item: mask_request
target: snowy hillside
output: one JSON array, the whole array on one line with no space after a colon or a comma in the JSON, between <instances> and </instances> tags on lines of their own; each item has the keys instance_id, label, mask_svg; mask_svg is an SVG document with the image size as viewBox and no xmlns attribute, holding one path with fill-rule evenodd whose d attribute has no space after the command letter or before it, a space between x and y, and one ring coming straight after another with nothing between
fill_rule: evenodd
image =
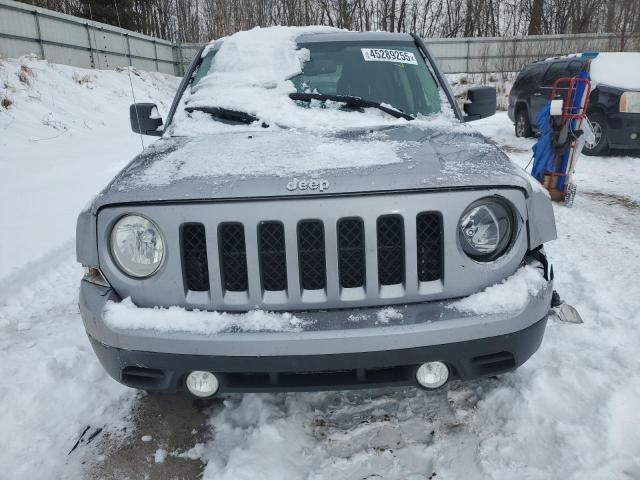
<instances>
[{"instance_id":1,"label":"snowy hillside","mask_svg":"<svg viewBox=\"0 0 640 480\"><path fill-rule=\"evenodd\" d=\"M130 132L128 114L130 91L128 73L81 70L26 58L0 61L0 269L0 477L14 480L38 478L195 478L194 469L206 479L394 480L521 479L640 479L640 286L636 280L640 266L640 158L629 156L580 158L577 177L578 193L573 210L555 206L559 239L546 247L555 265L556 288L583 315L584 325L549 324L541 349L522 369L498 378L448 386L442 391L427 393L416 390L232 396L206 404L159 399L121 387L102 371L87 340L76 305L81 268L75 263L73 246L76 215L83 205L140 149L140 138ZM523 167L529 162L532 139L517 139L504 112L475 124ZM178 79L155 74L132 72L137 101L155 101L165 115Z\"/></svg>"},{"instance_id":2,"label":"snowy hillside","mask_svg":"<svg viewBox=\"0 0 640 480\"><path fill-rule=\"evenodd\" d=\"M37 262L73 239L73 231L78 211L135 153L141 150L140 138L130 131L129 106L132 97L127 71L103 71L87 70L49 63L28 57L17 60L0 60L0 163L2 223L0 227L3 243L0 253L0 286L13 284L12 276L19 274L29 262ZM156 101L161 111L166 114L178 81L176 77L133 70L131 75L137 102ZM145 143L152 141L152 137L146 137Z\"/></svg>"},{"instance_id":3,"label":"snowy hillside","mask_svg":"<svg viewBox=\"0 0 640 480\"><path fill-rule=\"evenodd\" d=\"M61 478L67 452L87 424L116 424L128 414L132 394L106 377L90 349L77 310L77 292L82 270L75 262L74 245L75 222L79 211L141 147L140 138L130 131L128 107L132 100L127 71L93 71L52 64L26 57L16 60L0 60L0 363L2 370L0 377L0 461L2 478L32 478L35 472L47 472L46 478ZM174 76L131 71L137 101L155 101L165 115L179 80Z\"/></svg>"}]
</instances>

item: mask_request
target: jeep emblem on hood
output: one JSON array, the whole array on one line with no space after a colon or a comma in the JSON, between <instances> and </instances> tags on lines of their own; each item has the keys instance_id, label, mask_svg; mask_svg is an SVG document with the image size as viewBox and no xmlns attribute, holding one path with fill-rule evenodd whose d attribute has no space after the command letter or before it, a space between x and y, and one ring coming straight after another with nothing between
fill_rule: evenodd
<instances>
[{"instance_id":1,"label":"jeep emblem on hood","mask_svg":"<svg viewBox=\"0 0 640 480\"><path fill-rule=\"evenodd\" d=\"M300 190L317 190L321 192L326 191L329 187L329 181L325 179L308 179L310 180L293 178L286 186L287 190L291 191Z\"/></svg>"}]
</instances>

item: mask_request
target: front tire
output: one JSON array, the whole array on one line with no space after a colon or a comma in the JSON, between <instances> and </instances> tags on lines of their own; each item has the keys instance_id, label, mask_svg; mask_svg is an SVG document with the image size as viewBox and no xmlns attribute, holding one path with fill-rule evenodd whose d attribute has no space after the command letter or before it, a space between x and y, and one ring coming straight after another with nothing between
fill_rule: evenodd
<instances>
[{"instance_id":1,"label":"front tire","mask_svg":"<svg viewBox=\"0 0 640 480\"><path fill-rule=\"evenodd\" d=\"M533 137L533 130L530 123L529 118L528 112L526 108L521 108L517 110L515 118L515 133L516 137L521 137L528 138Z\"/></svg>"},{"instance_id":2,"label":"front tire","mask_svg":"<svg viewBox=\"0 0 640 480\"><path fill-rule=\"evenodd\" d=\"M593 113L588 115L588 118L592 126L596 140L596 143L590 147L585 143L582 152L586 155L593 156L602 155L608 152L609 146L606 117L600 113Z\"/></svg>"}]
</instances>

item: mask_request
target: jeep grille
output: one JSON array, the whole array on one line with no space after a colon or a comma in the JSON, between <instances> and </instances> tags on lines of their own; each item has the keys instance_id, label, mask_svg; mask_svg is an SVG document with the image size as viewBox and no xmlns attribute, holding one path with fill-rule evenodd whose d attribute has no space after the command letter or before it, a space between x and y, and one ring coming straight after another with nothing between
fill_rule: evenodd
<instances>
[{"instance_id":1,"label":"jeep grille","mask_svg":"<svg viewBox=\"0 0 640 480\"><path fill-rule=\"evenodd\" d=\"M522 228L527 218L524 194L516 190L500 190L501 194L516 206L519 221L513 245L500 261L482 264L467 257L457 243L457 222L468 205L487 194L485 190L381 195L183 203L160 203L153 205L123 205L102 209L98 215L99 261L105 277L122 298L131 297L138 307L179 306L191 309L227 311L245 311L257 308L272 311L306 311L387 306L460 297L478 291L504 279L516 270L527 249L526 230ZM142 280L131 278L121 272L109 254L110 229L120 217L133 212L148 216L160 226L166 245L166 254L163 264L156 274Z\"/></svg>"},{"instance_id":2,"label":"jeep grille","mask_svg":"<svg viewBox=\"0 0 640 480\"><path fill-rule=\"evenodd\" d=\"M289 256L298 258L300 287L302 291L325 290L327 262L325 244L325 227L321 220L305 219L298 222L296 232L297 256L295 251L287 251L284 224L276 221L262 221L257 226L257 248L256 257L259 263L261 289L266 292L286 292L288 288L287 263ZM343 289L363 288L366 283L367 262L364 220L360 218L344 218L337 221L336 244L329 246L337 251L339 283ZM378 282L381 287L405 284L405 233L403 217L399 215L384 215L377 218L376 225L377 260ZM222 288L230 292L244 292L248 290L248 272L244 225L237 223L224 223L219 226L217 250L220 257ZM417 270L420 281L435 281L442 276L442 235L440 214L433 212L423 212L416 217ZM208 260L204 225L196 223L183 225L182 241L183 270L186 288L193 291L209 291Z\"/></svg>"}]
</instances>

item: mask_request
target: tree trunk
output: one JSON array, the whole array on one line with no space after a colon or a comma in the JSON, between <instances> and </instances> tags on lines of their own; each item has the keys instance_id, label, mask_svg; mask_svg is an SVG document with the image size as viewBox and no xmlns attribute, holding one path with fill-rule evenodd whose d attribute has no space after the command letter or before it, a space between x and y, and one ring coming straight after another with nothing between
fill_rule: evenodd
<instances>
[{"instance_id":1,"label":"tree trunk","mask_svg":"<svg viewBox=\"0 0 640 480\"><path fill-rule=\"evenodd\" d=\"M544 0L533 0L533 4L532 4L530 21L528 29L528 35L542 35L542 20L544 8Z\"/></svg>"}]
</instances>

